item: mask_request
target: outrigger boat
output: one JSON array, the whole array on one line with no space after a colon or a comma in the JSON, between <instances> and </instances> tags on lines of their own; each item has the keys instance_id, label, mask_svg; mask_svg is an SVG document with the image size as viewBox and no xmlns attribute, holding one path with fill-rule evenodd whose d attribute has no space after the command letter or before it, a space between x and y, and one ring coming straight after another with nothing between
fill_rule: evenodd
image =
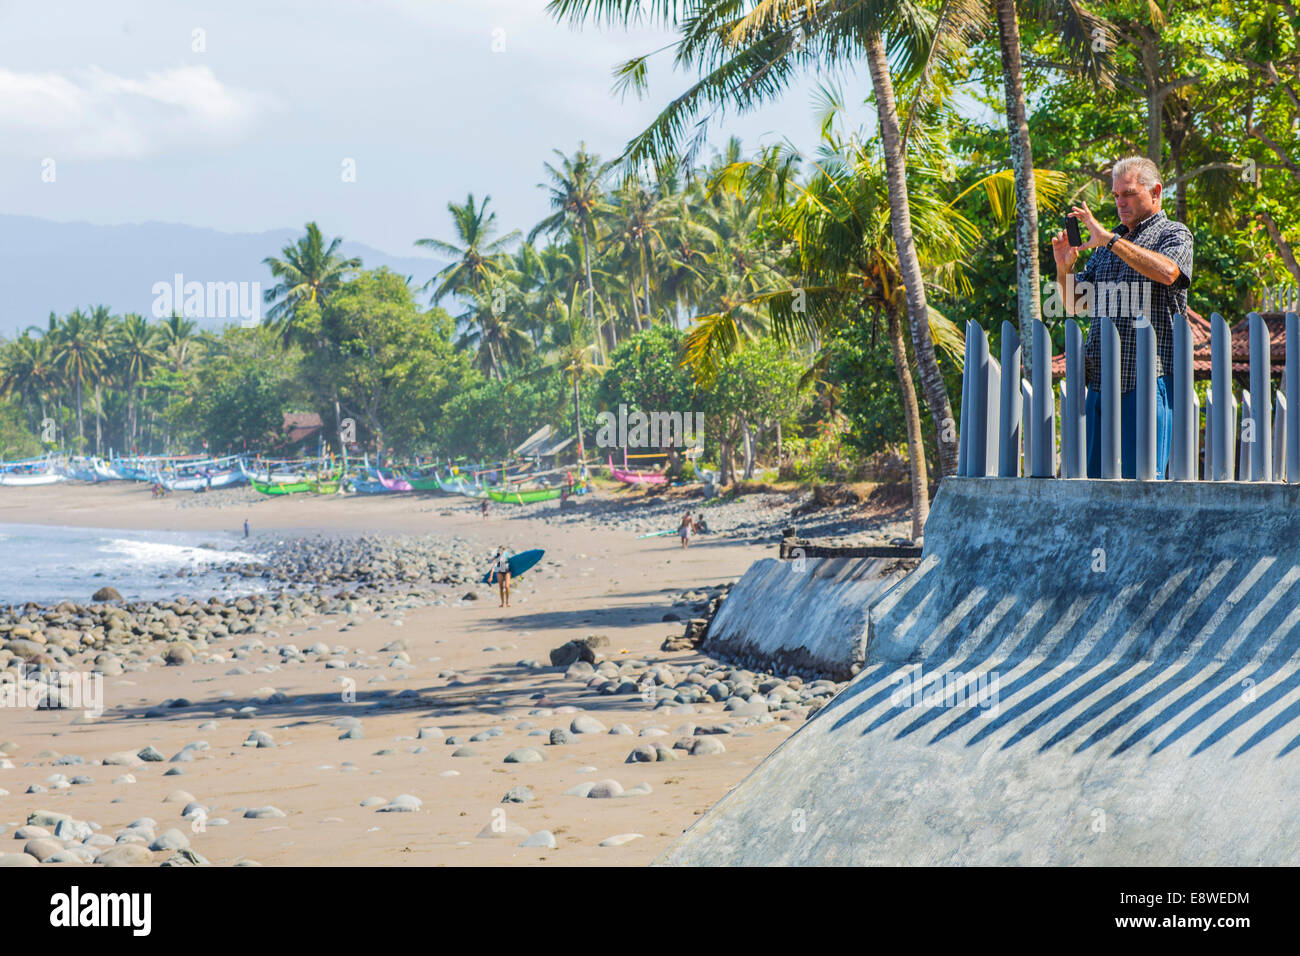
<instances>
[{"instance_id":1,"label":"outrigger boat","mask_svg":"<svg viewBox=\"0 0 1300 956\"><path fill-rule=\"evenodd\" d=\"M615 466L610 455L609 460L609 465L612 477L627 484L664 484L667 480L666 475L662 473L633 471L626 468L626 449L624 455L624 468L621 469Z\"/></svg>"}]
</instances>

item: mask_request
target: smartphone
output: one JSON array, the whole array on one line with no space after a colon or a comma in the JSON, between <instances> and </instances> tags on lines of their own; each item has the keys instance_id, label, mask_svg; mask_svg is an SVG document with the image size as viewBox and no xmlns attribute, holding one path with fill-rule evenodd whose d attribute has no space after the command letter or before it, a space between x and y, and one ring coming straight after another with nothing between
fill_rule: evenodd
<instances>
[{"instance_id":1,"label":"smartphone","mask_svg":"<svg viewBox=\"0 0 1300 956\"><path fill-rule=\"evenodd\" d=\"M1078 221L1075 217L1067 216L1064 219L1064 223L1067 234L1069 245L1073 247L1077 247L1082 245Z\"/></svg>"}]
</instances>

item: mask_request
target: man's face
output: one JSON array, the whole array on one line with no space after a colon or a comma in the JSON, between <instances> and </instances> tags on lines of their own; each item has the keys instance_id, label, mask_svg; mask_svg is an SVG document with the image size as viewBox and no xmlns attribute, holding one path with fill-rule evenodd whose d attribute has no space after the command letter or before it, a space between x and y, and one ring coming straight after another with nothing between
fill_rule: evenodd
<instances>
[{"instance_id":1,"label":"man's face","mask_svg":"<svg viewBox=\"0 0 1300 956\"><path fill-rule=\"evenodd\" d=\"M1117 205L1118 216L1121 222L1131 229L1157 211L1159 198L1162 190L1160 183L1149 189L1141 183L1136 173L1130 173L1123 176L1113 178L1113 188L1112 193Z\"/></svg>"}]
</instances>

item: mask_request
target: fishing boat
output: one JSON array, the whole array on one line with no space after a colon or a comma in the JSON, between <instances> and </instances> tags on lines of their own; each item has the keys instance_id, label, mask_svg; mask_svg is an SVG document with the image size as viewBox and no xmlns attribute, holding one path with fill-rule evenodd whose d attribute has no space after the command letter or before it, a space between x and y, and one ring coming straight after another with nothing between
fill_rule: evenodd
<instances>
[{"instance_id":1,"label":"fishing boat","mask_svg":"<svg viewBox=\"0 0 1300 956\"><path fill-rule=\"evenodd\" d=\"M488 489L485 494L493 500L502 503L528 504L560 498L564 491L562 487L550 488L519 490Z\"/></svg>"},{"instance_id":2,"label":"fishing boat","mask_svg":"<svg viewBox=\"0 0 1300 956\"><path fill-rule=\"evenodd\" d=\"M377 479L387 490L398 492L408 492L413 490L412 486L406 479L396 477L386 478L381 471L376 470Z\"/></svg>"},{"instance_id":3,"label":"fishing boat","mask_svg":"<svg viewBox=\"0 0 1300 956\"><path fill-rule=\"evenodd\" d=\"M8 472L0 473L0 486L26 486L47 485L67 481L67 476L50 471L41 473L26 473Z\"/></svg>"},{"instance_id":4,"label":"fishing boat","mask_svg":"<svg viewBox=\"0 0 1300 956\"><path fill-rule=\"evenodd\" d=\"M609 458L609 465L612 477L627 484L662 484L666 482L666 475L662 473L633 471L626 468L626 452L624 468L617 468L612 461L612 454Z\"/></svg>"},{"instance_id":5,"label":"fishing boat","mask_svg":"<svg viewBox=\"0 0 1300 956\"><path fill-rule=\"evenodd\" d=\"M98 459L89 459L82 456L65 459L60 470L69 479L93 483L101 480L94 467L94 463Z\"/></svg>"},{"instance_id":6,"label":"fishing boat","mask_svg":"<svg viewBox=\"0 0 1300 956\"><path fill-rule=\"evenodd\" d=\"M100 481L113 480L126 480L126 476L120 472L116 466L96 457L92 462L92 467L96 475Z\"/></svg>"},{"instance_id":7,"label":"fishing boat","mask_svg":"<svg viewBox=\"0 0 1300 956\"><path fill-rule=\"evenodd\" d=\"M320 480L313 483L312 490L319 495L330 495L338 493L341 487L341 479L334 478L324 480Z\"/></svg>"},{"instance_id":8,"label":"fishing boat","mask_svg":"<svg viewBox=\"0 0 1300 956\"><path fill-rule=\"evenodd\" d=\"M291 483L268 483L256 478L250 478L249 483L258 492L268 495L286 495L311 491L315 489L316 483L304 479Z\"/></svg>"},{"instance_id":9,"label":"fishing boat","mask_svg":"<svg viewBox=\"0 0 1300 956\"><path fill-rule=\"evenodd\" d=\"M244 483L248 480L246 473L242 465L242 459L237 456L229 456L219 459L211 459L185 464L157 474L157 481L169 491L197 491L230 487Z\"/></svg>"},{"instance_id":10,"label":"fishing boat","mask_svg":"<svg viewBox=\"0 0 1300 956\"><path fill-rule=\"evenodd\" d=\"M373 480L365 477L354 477L349 479L349 483L354 493L369 495L384 494L389 493L389 489L377 480Z\"/></svg>"}]
</instances>

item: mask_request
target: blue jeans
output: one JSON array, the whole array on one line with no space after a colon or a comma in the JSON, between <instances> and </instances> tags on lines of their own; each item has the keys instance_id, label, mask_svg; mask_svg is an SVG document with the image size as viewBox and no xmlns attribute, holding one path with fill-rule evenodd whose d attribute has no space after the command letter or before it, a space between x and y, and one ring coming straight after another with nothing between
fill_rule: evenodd
<instances>
[{"instance_id":1,"label":"blue jeans","mask_svg":"<svg viewBox=\"0 0 1300 956\"><path fill-rule=\"evenodd\" d=\"M1156 378L1155 415L1156 437L1156 479L1164 479L1171 450L1172 432L1172 408L1170 398L1173 386L1172 374ZM1136 479L1136 417L1137 393L1135 389L1121 395L1121 454L1122 478ZM1085 400L1087 459L1087 477L1100 479L1100 392L1088 387Z\"/></svg>"}]
</instances>

